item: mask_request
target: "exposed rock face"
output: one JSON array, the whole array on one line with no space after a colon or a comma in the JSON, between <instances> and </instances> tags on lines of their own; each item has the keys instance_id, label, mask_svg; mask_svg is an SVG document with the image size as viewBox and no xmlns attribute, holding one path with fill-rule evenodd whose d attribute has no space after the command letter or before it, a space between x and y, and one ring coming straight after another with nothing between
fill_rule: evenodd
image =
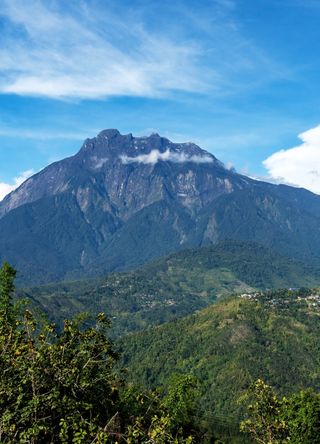
<instances>
[{"instance_id":1,"label":"exposed rock face","mask_svg":"<svg viewBox=\"0 0 320 444\"><path fill-rule=\"evenodd\" d=\"M34 202L44 197L51 196L66 192L73 192L76 196L81 209L85 212L89 206L89 202L96 197L95 203L101 204L105 211L110 211L112 207L116 208L117 215L125 219L131 217L134 213L151 204L164 198L166 193L174 193L183 205L191 207L204 205L214 198L212 191L215 187L217 194L225 193L230 185L224 177L224 168L216 158L192 143L176 144L154 133L149 137L134 138L131 134L123 136L116 130L104 130L95 138L86 140L78 154L70 158L54 163L26 181L18 190L6 197L0 205L0 217L9 211L24 204ZM197 169L198 164L202 166L204 173L200 178ZM217 176L216 170L221 170L222 179ZM101 203L99 197L103 198Z\"/></svg>"},{"instance_id":2,"label":"exposed rock face","mask_svg":"<svg viewBox=\"0 0 320 444\"><path fill-rule=\"evenodd\" d=\"M172 251L192 246L214 243L223 238L254 240L277 249L287 255L298 255L306 259L320 255L320 198L304 190L258 182L228 170L212 155L191 143L176 144L156 134L146 137L135 138L131 134L122 135L116 130L104 130L95 138L86 140L78 153L71 157L54 163L29 179L0 203L0 258L10 260L21 272L21 280L25 282L42 282L128 268Z\"/></svg>"}]
</instances>

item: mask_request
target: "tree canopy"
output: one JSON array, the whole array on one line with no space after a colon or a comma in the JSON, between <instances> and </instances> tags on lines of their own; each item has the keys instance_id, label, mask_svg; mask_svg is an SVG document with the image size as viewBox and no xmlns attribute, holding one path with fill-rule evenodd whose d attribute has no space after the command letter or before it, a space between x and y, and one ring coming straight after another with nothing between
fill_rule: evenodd
<instances>
[{"instance_id":1,"label":"tree canopy","mask_svg":"<svg viewBox=\"0 0 320 444\"><path fill-rule=\"evenodd\" d=\"M169 405L165 405L155 393L144 393L127 384L118 376L114 369L118 356L107 334L110 324L103 312L97 316L93 325L88 328L84 322L85 316L80 316L73 320L66 320L61 331L57 330L54 324L39 322L31 311L26 307L18 313L12 301L13 283L15 275L14 269L5 263L0 271L0 441L4 443L73 443L77 444L92 443L125 443L129 444L142 443L193 443L193 438L184 431L184 424L175 423L174 416L170 414Z\"/></svg>"}]
</instances>

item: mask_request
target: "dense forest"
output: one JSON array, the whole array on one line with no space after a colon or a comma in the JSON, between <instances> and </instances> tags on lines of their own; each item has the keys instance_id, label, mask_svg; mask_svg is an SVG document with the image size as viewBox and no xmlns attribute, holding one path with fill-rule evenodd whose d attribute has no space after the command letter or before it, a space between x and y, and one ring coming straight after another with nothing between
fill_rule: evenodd
<instances>
[{"instance_id":1,"label":"dense forest","mask_svg":"<svg viewBox=\"0 0 320 444\"><path fill-rule=\"evenodd\" d=\"M304 388L311 387L319 391L320 385L320 376L318 371L320 363L320 348L319 344L320 330L320 298L317 291L302 289L272 291L227 298L195 314L143 332L124 337L119 341L122 364L130 369L130 378L147 388L162 387L165 392L173 373L179 374L192 373L201 383L201 391L199 397L199 414L210 422L211 418L221 417L224 421L236 421L242 419L245 413L243 404L238 402L253 381L262 379L275 388L280 395L289 395Z\"/></svg>"},{"instance_id":2,"label":"dense forest","mask_svg":"<svg viewBox=\"0 0 320 444\"><path fill-rule=\"evenodd\" d=\"M178 444L295 443L316 444L320 431L320 405L318 368L320 355L318 343L319 334L320 298L316 290L305 289L247 293L221 301L194 315L139 333L124 336L115 345L109 338L110 322L102 312L89 322L85 314L64 321L61 329L34 312L28 301L13 301L15 270L5 262L0 271L0 441L6 443L43 443Z\"/></svg>"},{"instance_id":3,"label":"dense forest","mask_svg":"<svg viewBox=\"0 0 320 444\"><path fill-rule=\"evenodd\" d=\"M316 286L320 278L320 271L282 256L271 250L254 243L228 240L214 246L182 251L171 255L131 272L109 274L104 278L52 284L18 291L17 297L30 299L35 306L47 313L51 320L61 325L66 317L71 317L80 312L88 312L94 315L102 311L108 314L112 321L113 326L111 334L116 337L188 315L207 306L223 296L259 289L311 286Z\"/></svg>"},{"instance_id":4,"label":"dense forest","mask_svg":"<svg viewBox=\"0 0 320 444\"><path fill-rule=\"evenodd\" d=\"M54 325L46 322L39 323L29 310L12 304L11 298L15 270L5 263L0 272L0 441L4 443L115 443L180 443L191 444L200 432L193 428L193 424L189 418L194 410L192 395L195 387L192 378L184 378L162 399L155 393L140 392L120 378L113 368L118 358L112 343L108 338L107 331L110 325L104 314L100 312L93 327L85 327L81 318L65 321L62 332L58 333Z\"/></svg>"}]
</instances>

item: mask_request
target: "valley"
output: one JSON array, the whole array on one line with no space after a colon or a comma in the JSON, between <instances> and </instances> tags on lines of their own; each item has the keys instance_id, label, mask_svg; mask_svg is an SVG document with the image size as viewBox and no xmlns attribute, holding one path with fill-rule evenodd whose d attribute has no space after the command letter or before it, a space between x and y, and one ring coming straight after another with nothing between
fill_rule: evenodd
<instances>
[{"instance_id":1,"label":"valley","mask_svg":"<svg viewBox=\"0 0 320 444\"><path fill-rule=\"evenodd\" d=\"M17 298L26 298L61 326L64 319L86 311L93 316L100 312L105 312L112 320L112 335L115 337L143 329L191 314L222 298L230 295L274 288L307 287L316 287L320 281L320 274L317 269L284 257L271 250L251 242L229 241L219 242L216 246L184 251L172 254L131 272L113 273L103 278L53 284L17 291Z\"/></svg>"}]
</instances>

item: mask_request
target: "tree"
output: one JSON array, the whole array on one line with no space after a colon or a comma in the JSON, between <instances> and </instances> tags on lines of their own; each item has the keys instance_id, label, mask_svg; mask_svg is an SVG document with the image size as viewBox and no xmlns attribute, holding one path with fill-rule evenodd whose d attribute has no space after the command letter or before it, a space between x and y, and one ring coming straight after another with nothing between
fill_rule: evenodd
<instances>
[{"instance_id":1,"label":"tree","mask_svg":"<svg viewBox=\"0 0 320 444\"><path fill-rule=\"evenodd\" d=\"M30 311L26 310L22 319L16 321L16 329L0 337L1 355L0 410L1 414L0 429L0 442L44 442L86 442L86 440L109 435L109 426L115 434L117 430L116 420L110 421L117 413L118 383L112 369L116 356L111 343L104 334L104 329L108 324L104 315L99 315L96 327L82 329L80 322L66 321L62 332L58 334L54 326L47 324L38 332L38 325Z\"/></svg>"},{"instance_id":2,"label":"tree","mask_svg":"<svg viewBox=\"0 0 320 444\"><path fill-rule=\"evenodd\" d=\"M287 435L287 424L282 418L282 401L278 399L273 389L263 381L260 379L253 383L242 400L250 401L247 407L249 418L241 423L241 430L250 434L257 443L264 444L272 444L285 443Z\"/></svg>"},{"instance_id":3,"label":"tree","mask_svg":"<svg viewBox=\"0 0 320 444\"><path fill-rule=\"evenodd\" d=\"M188 374L186 375L175 375L171 378L171 382L168 388L168 392L164 399L164 404L166 408L170 413L170 416L174 422L175 427L180 428L178 427L188 428L190 432L194 427L197 410L196 400L199 396L199 381L192 375Z\"/></svg>"},{"instance_id":4,"label":"tree","mask_svg":"<svg viewBox=\"0 0 320 444\"><path fill-rule=\"evenodd\" d=\"M320 430L320 395L312 390L308 389L292 395L289 399L284 399L282 418L287 423L288 429L289 442L293 444L316 444L319 442Z\"/></svg>"},{"instance_id":5,"label":"tree","mask_svg":"<svg viewBox=\"0 0 320 444\"><path fill-rule=\"evenodd\" d=\"M13 315L12 308L13 307L12 300L12 294L14 290L14 280L16 276L16 270L10 265L5 261L0 269L0 307L1 319L5 322L11 323L13 319Z\"/></svg>"},{"instance_id":6,"label":"tree","mask_svg":"<svg viewBox=\"0 0 320 444\"><path fill-rule=\"evenodd\" d=\"M249 432L256 442L263 444L277 443L308 444L316 444L319 442L320 430L320 395L309 389L294 394L288 398L277 399L273 389L262 381L258 379L250 388L245 398L250 400L248 407L249 418L241 424L242 430Z\"/></svg>"},{"instance_id":7,"label":"tree","mask_svg":"<svg viewBox=\"0 0 320 444\"><path fill-rule=\"evenodd\" d=\"M15 270L5 263L0 272L0 443L37 443L85 444L89 443L164 444L187 444L193 442L191 437L184 438L184 433L179 431L173 435L174 422L156 395L152 394L143 394L131 389L117 375L114 369L118 356L107 334L110 324L105 315L100 313L92 326L88 328L84 314L73 320L65 320L62 331L57 331L55 324L39 323L30 310L26 309L20 314L14 308L11 297L14 287Z\"/></svg>"}]
</instances>

